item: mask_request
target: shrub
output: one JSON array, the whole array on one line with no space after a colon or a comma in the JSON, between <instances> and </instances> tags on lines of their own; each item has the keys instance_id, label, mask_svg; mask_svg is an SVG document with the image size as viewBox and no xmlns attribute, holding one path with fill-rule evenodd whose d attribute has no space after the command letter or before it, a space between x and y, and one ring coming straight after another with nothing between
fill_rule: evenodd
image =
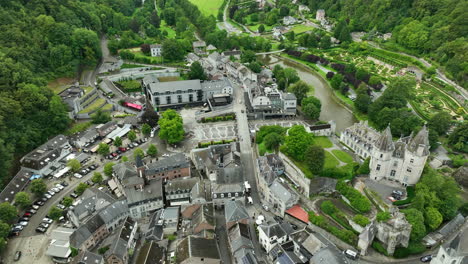
<instances>
[{"instance_id":1,"label":"shrub","mask_svg":"<svg viewBox=\"0 0 468 264\"><path fill-rule=\"evenodd\" d=\"M321 210L325 213L330 215L335 213L338 210L332 202L327 200L327 201L322 202L321 206Z\"/></svg>"},{"instance_id":2,"label":"shrub","mask_svg":"<svg viewBox=\"0 0 468 264\"><path fill-rule=\"evenodd\" d=\"M365 216L358 214L354 216L353 221L357 224L363 227L367 226L370 222L368 218Z\"/></svg>"},{"instance_id":3,"label":"shrub","mask_svg":"<svg viewBox=\"0 0 468 264\"><path fill-rule=\"evenodd\" d=\"M343 181L339 181L336 186L336 189L344 196L350 201L351 205L352 206L357 210L362 213L366 213L370 211L371 207L371 204L369 200L358 191L344 182Z\"/></svg>"},{"instance_id":4,"label":"shrub","mask_svg":"<svg viewBox=\"0 0 468 264\"><path fill-rule=\"evenodd\" d=\"M378 222L384 222L390 219L391 217L390 213L385 211L383 212L381 212L377 213L377 214L376 218Z\"/></svg>"},{"instance_id":5,"label":"shrub","mask_svg":"<svg viewBox=\"0 0 468 264\"><path fill-rule=\"evenodd\" d=\"M388 256L388 253L385 247L378 241L373 240L375 241L372 244L372 248L373 248L378 252L386 256Z\"/></svg>"},{"instance_id":6,"label":"shrub","mask_svg":"<svg viewBox=\"0 0 468 264\"><path fill-rule=\"evenodd\" d=\"M411 255L419 254L424 252L426 249L426 248L423 244L415 242L410 242L407 248L397 247L395 251L393 256L396 258L405 258Z\"/></svg>"}]
</instances>

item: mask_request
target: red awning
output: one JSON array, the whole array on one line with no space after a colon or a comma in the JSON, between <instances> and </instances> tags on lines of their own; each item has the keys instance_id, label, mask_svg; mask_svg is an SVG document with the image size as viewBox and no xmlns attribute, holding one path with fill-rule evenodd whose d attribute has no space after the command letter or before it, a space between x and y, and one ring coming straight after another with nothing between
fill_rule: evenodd
<instances>
[{"instance_id":1,"label":"red awning","mask_svg":"<svg viewBox=\"0 0 468 264\"><path fill-rule=\"evenodd\" d=\"M305 223L308 223L309 221L309 217L308 213L297 204L290 208L291 209L286 210L286 214L290 215L295 218Z\"/></svg>"}]
</instances>

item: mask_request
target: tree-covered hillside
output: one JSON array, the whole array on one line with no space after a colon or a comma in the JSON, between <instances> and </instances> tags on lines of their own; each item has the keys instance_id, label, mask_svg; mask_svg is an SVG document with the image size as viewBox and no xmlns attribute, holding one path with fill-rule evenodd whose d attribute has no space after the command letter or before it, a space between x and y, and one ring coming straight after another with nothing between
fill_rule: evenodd
<instances>
[{"instance_id":1,"label":"tree-covered hillside","mask_svg":"<svg viewBox=\"0 0 468 264\"><path fill-rule=\"evenodd\" d=\"M94 67L101 55L98 35L102 33L115 33L128 28L130 19L138 1L128 0L2 0L0 6L0 186L8 181L14 160L43 143L49 138L64 131L68 126L70 121L67 116L65 107L58 96L46 87L48 81L61 76L74 76L79 68Z\"/></svg>"},{"instance_id":2,"label":"tree-covered hillside","mask_svg":"<svg viewBox=\"0 0 468 264\"><path fill-rule=\"evenodd\" d=\"M378 31L383 33L392 32L393 36L387 47L399 48L411 53L432 58L443 65L448 73L465 87L468 87L468 20L466 16L468 12L468 0L325 0L303 0L302 2L308 4L311 10L325 9L327 16L340 20L347 21L352 31Z\"/></svg>"}]
</instances>

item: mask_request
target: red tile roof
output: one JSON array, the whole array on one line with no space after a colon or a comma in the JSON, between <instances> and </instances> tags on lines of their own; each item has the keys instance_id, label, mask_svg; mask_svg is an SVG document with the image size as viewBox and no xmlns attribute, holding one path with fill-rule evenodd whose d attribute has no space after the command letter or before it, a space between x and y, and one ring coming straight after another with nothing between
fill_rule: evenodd
<instances>
[{"instance_id":1,"label":"red tile roof","mask_svg":"<svg viewBox=\"0 0 468 264\"><path fill-rule=\"evenodd\" d=\"M291 209L286 210L286 213L299 220L305 223L308 223L309 221L309 217L308 213L297 204L290 208Z\"/></svg>"}]
</instances>

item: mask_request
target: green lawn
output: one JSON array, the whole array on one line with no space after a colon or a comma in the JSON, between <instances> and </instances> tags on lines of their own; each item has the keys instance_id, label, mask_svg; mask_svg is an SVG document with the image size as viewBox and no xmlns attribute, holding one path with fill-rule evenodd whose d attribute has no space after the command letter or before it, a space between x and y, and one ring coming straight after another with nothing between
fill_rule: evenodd
<instances>
[{"instance_id":1,"label":"green lawn","mask_svg":"<svg viewBox=\"0 0 468 264\"><path fill-rule=\"evenodd\" d=\"M339 161L330 153L331 152L325 151L325 161L324 168L334 168L338 166L339 165Z\"/></svg>"},{"instance_id":2,"label":"green lawn","mask_svg":"<svg viewBox=\"0 0 468 264\"><path fill-rule=\"evenodd\" d=\"M333 144L329 139L328 137L324 136L314 137L314 144L317 145L321 146L323 148L329 148L333 146Z\"/></svg>"},{"instance_id":3,"label":"green lawn","mask_svg":"<svg viewBox=\"0 0 468 264\"><path fill-rule=\"evenodd\" d=\"M92 91L94 88L90 86L87 86L83 87L85 94L84 92L85 95Z\"/></svg>"},{"instance_id":4,"label":"green lawn","mask_svg":"<svg viewBox=\"0 0 468 264\"><path fill-rule=\"evenodd\" d=\"M102 105L105 103L105 99L99 98L92 103L84 109L79 112L79 114L88 113L96 110Z\"/></svg>"},{"instance_id":5,"label":"green lawn","mask_svg":"<svg viewBox=\"0 0 468 264\"><path fill-rule=\"evenodd\" d=\"M203 15L207 16L212 15L215 17L217 17L218 11L221 6L223 2L223 0L190 0L190 2L197 6L202 13Z\"/></svg>"},{"instance_id":6,"label":"green lawn","mask_svg":"<svg viewBox=\"0 0 468 264\"><path fill-rule=\"evenodd\" d=\"M292 27L292 31L293 30L295 34L299 34L304 32L312 30L313 28L312 26L308 26L301 24L297 25L296 25Z\"/></svg>"},{"instance_id":7,"label":"green lawn","mask_svg":"<svg viewBox=\"0 0 468 264\"><path fill-rule=\"evenodd\" d=\"M164 20L162 20L160 26L160 28L161 32L165 30L168 34L167 38L175 38L176 35L176 31L169 26L168 26Z\"/></svg>"},{"instance_id":8,"label":"green lawn","mask_svg":"<svg viewBox=\"0 0 468 264\"><path fill-rule=\"evenodd\" d=\"M71 127L64 133L67 135L71 135L79 132L84 131L89 128L92 124L92 123L90 120L89 122L75 123L73 123Z\"/></svg>"},{"instance_id":9,"label":"green lawn","mask_svg":"<svg viewBox=\"0 0 468 264\"><path fill-rule=\"evenodd\" d=\"M334 149L336 150L332 150L332 152L335 156L336 157L341 161L345 163L349 163L353 162L353 158L347 153L343 151Z\"/></svg>"}]
</instances>

